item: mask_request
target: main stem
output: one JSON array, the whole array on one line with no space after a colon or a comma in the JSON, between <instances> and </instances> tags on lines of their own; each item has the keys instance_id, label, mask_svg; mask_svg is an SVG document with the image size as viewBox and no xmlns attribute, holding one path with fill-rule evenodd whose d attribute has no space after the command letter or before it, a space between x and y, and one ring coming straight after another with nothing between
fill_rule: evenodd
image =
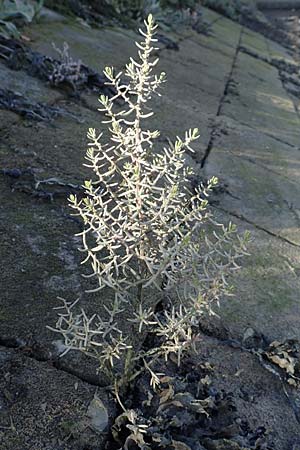
<instances>
[{"instance_id":1,"label":"main stem","mask_svg":"<svg viewBox=\"0 0 300 450\"><path fill-rule=\"evenodd\" d=\"M142 156L143 151L142 144L142 140L140 123L141 119L141 104L145 79L145 74L147 73L148 59L148 52L150 43L147 39L143 56L143 62L141 66L138 70L139 82L137 86L137 91L136 114L134 126L135 130L135 144L136 154L135 163L137 171L136 190L136 198L138 213L138 219L140 235L138 269L141 281L143 278L145 268L142 262L145 256L145 251L143 239L143 230L142 225L143 221L142 206L142 197L141 174L141 166L140 159ZM138 300L142 302L142 291L143 287L141 282L138 288Z\"/></svg>"}]
</instances>

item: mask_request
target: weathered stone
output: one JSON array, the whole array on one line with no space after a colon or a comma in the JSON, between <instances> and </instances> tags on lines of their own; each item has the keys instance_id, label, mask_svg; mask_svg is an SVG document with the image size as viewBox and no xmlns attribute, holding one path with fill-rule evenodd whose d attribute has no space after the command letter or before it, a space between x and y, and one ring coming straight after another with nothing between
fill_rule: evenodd
<instances>
[{"instance_id":1,"label":"weathered stone","mask_svg":"<svg viewBox=\"0 0 300 450\"><path fill-rule=\"evenodd\" d=\"M299 324L300 258L299 148L300 128L294 99L284 90L277 67L259 59L283 58L289 63L291 58L285 49L248 30L242 30L241 26L208 10L204 10L204 18L212 25L208 37L188 30L169 33L179 45L179 51L161 49L159 69L167 71L168 82L161 98L154 100L155 117L147 123L162 133L157 145L162 145L191 127L198 127L202 138L195 145L196 155L187 157L202 178L218 174L222 188L213 198L217 217L223 221L234 220L241 230L250 229L254 239L249 248L251 256L243 260L241 273L232 281L236 286L236 297L222 303L219 312L223 324L229 328L233 336L243 338L245 329L252 328L272 339L300 338ZM81 443L82 421L95 390L80 381L78 376L94 385L108 383L96 374L97 361L93 363L75 352L57 360L64 348L59 336L46 329L56 321L57 296L72 300L81 295L81 305L89 313L103 313L103 306L111 304L112 296L108 291L88 296L82 293L89 286L81 277L79 242L72 236L81 229L78 222L69 220L65 200L35 197L34 186L21 172L27 169L33 170L38 180L54 177L80 185L90 172L82 166L86 144L86 130L91 126L103 131L96 93L86 92L76 100L34 78L0 65L0 78L3 87L15 90L35 101L61 107L71 114L56 118L50 122L34 123L8 111L0 110L1 131L0 152L1 166L20 175L13 177L1 172L1 250L0 272L2 291L0 307L0 338L7 347L14 347L40 360L51 360L59 371L45 363L37 362L11 350L0 351L0 358L4 372L0 397L1 426L8 427L8 437L4 448L11 450L31 444L39 448L39 438L48 450L88 447L93 448L93 438ZM225 350L220 342L207 346L204 339L203 350L218 366L219 387L238 393L239 404L252 427L266 426L273 430L276 450L290 450L298 426L279 383L253 360L253 356ZM24 31L32 39L30 45L39 52L57 57L51 42L61 48L63 41L70 43L70 55L100 72L107 65L113 65L120 69L136 51L134 43L138 35L133 31L116 28L91 29L73 20L49 17L43 24L37 23ZM51 434L57 423L63 440L67 438L67 444L59 444ZM96 429L106 423L107 418L103 409L101 419L95 418ZM239 52L240 45L258 54L258 58ZM124 316L123 332L131 333L131 327ZM15 404L10 404L10 396L21 392ZM82 409L79 419L75 406L80 400ZM9 381L5 377L13 367L17 367ZM100 401L107 407L106 397L101 390ZM203 172L198 166L207 155ZM101 435L97 449L104 444ZM14 427L22 432L16 435Z\"/></svg>"},{"instance_id":2,"label":"weathered stone","mask_svg":"<svg viewBox=\"0 0 300 450\"><path fill-rule=\"evenodd\" d=\"M299 142L300 134L299 119L292 100L283 87L276 68L265 62L244 54L239 53L237 61L231 78L238 84L237 91L238 95L231 96L229 95L222 109L222 114L229 116L241 123L246 124L260 131L297 146Z\"/></svg>"},{"instance_id":3,"label":"weathered stone","mask_svg":"<svg viewBox=\"0 0 300 450\"><path fill-rule=\"evenodd\" d=\"M210 175L215 175L219 177L221 185L226 186L225 194L217 198L220 206L231 213L245 217L248 221L268 230L276 235L287 239L296 245L300 245L299 227L300 223L300 187L299 180L300 170L295 162L299 157L299 150L270 138L255 130L232 123L227 135L222 134L215 139L213 148L205 166L205 172Z\"/></svg>"},{"instance_id":4,"label":"weathered stone","mask_svg":"<svg viewBox=\"0 0 300 450\"><path fill-rule=\"evenodd\" d=\"M94 431L90 426L90 410L89 405L93 398L95 388L77 378L62 371L57 370L46 363L38 362L13 350L8 350L0 346L0 357L1 361L0 398L0 430L1 450L15 450L19 448L41 448L49 450L67 449L78 450L85 448L95 449L103 448L107 435L100 430ZM98 390L98 394L105 409L109 411L110 417L106 419L108 424L114 413L114 404L110 402L106 392Z\"/></svg>"}]
</instances>

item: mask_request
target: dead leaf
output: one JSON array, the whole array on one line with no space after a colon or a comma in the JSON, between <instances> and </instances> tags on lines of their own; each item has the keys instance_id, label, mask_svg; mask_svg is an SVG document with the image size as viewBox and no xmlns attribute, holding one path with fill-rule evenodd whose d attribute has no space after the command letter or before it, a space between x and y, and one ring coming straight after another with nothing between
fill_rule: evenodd
<instances>
[{"instance_id":1,"label":"dead leaf","mask_svg":"<svg viewBox=\"0 0 300 450\"><path fill-rule=\"evenodd\" d=\"M191 448L187 445L184 443L180 441L172 440L172 446L173 446L175 450L191 450Z\"/></svg>"},{"instance_id":2,"label":"dead leaf","mask_svg":"<svg viewBox=\"0 0 300 450\"><path fill-rule=\"evenodd\" d=\"M142 403L143 406L150 406L151 404L151 402L153 398L153 394L149 391L148 390L147 396L147 400L144 400Z\"/></svg>"},{"instance_id":3,"label":"dead leaf","mask_svg":"<svg viewBox=\"0 0 300 450\"><path fill-rule=\"evenodd\" d=\"M169 383L174 379L171 377L165 376L161 378L160 381L162 383Z\"/></svg>"},{"instance_id":4,"label":"dead leaf","mask_svg":"<svg viewBox=\"0 0 300 450\"><path fill-rule=\"evenodd\" d=\"M211 379L207 374L203 379L202 377L200 381L203 385L208 386L211 384Z\"/></svg>"},{"instance_id":5,"label":"dead leaf","mask_svg":"<svg viewBox=\"0 0 300 450\"><path fill-rule=\"evenodd\" d=\"M280 367L284 369L290 374L294 374L295 364L295 359L291 357L289 357L289 355L284 352L282 357L278 355L269 355L269 359Z\"/></svg>"},{"instance_id":6,"label":"dead leaf","mask_svg":"<svg viewBox=\"0 0 300 450\"><path fill-rule=\"evenodd\" d=\"M160 378L160 382L163 383L170 383L173 379L172 377L168 376L162 376L164 377Z\"/></svg>"},{"instance_id":7,"label":"dead leaf","mask_svg":"<svg viewBox=\"0 0 300 450\"><path fill-rule=\"evenodd\" d=\"M163 411L169 407L174 406L181 408L185 407L184 406L180 401L176 401L175 400L161 404L157 410L157 413L161 413L159 412Z\"/></svg>"},{"instance_id":8,"label":"dead leaf","mask_svg":"<svg viewBox=\"0 0 300 450\"><path fill-rule=\"evenodd\" d=\"M24 41L28 43L29 42L31 42L30 36L29 38L27 35L21 34L20 38Z\"/></svg>"},{"instance_id":9,"label":"dead leaf","mask_svg":"<svg viewBox=\"0 0 300 450\"><path fill-rule=\"evenodd\" d=\"M160 399L160 400L159 404L166 403L166 402L174 397L174 390L172 386L170 384L169 387L166 389L162 390L160 394L159 393Z\"/></svg>"},{"instance_id":10,"label":"dead leaf","mask_svg":"<svg viewBox=\"0 0 300 450\"><path fill-rule=\"evenodd\" d=\"M136 444L140 449L145 450L151 450L151 449L145 442L142 434L140 433L131 433L126 439L124 446L124 450L130 450L128 449L132 448L132 442Z\"/></svg>"},{"instance_id":11,"label":"dead leaf","mask_svg":"<svg viewBox=\"0 0 300 450\"><path fill-rule=\"evenodd\" d=\"M288 378L287 382L291 385L295 387L299 386L298 385L295 379L291 378Z\"/></svg>"}]
</instances>

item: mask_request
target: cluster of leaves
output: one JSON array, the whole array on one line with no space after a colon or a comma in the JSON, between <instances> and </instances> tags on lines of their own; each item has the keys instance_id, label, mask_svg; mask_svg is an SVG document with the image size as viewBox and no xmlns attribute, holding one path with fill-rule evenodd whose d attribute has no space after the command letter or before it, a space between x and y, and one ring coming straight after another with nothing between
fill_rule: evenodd
<instances>
[{"instance_id":1,"label":"cluster of leaves","mask_svg":"<svg viewBox=\"0 0 300 450\"><path fill-rule=\"evenodd\" d=\"M154 147L154 142L159 136L159 130L142 129L142 122L154 114L146 104L165 81L165 74L155 75L153 71L159 59L151 61L156 26L151 15L145 20L146 32L140 30L145 40L138 44L139 62L132 59L126 67L125 80L122 72L115 74L113 68L107 67L104 73L116 94L110 98L101 94L100 101L110 133L110 144L102 144L102 137L93 128L88 131L89 147L85 156L95 179L84 182L85 198L70 195L70 205L83 222L81 251L86 255L84 262L89 264L91 271L89 275L95 282L93 293L109 289L114 293L114 300L102 315L98 314L88 317L84 310L76 311L75 303L64 301L55 330L63 336L67 351L77 349L97 359L101 370L122 385L127 384L145 370L151 375L151 384L154 388L160 381L152 367L157 360L175 358L179 367L183 354L194 347L197 340L197 327L204 312L213 313L211 305L232 292L226 277L239 269L238 260L246 254L247 233L240 237L231 222L227 227L215 222L208 208L207 197L218 181L213 177L205 185L201 184L192 192L189 181L194 172L185 164L185 151L193 151L190 144L199 137L197 129L187 131L183 140L178 136L176 142L160 150ZM135 348L131 334L149 333L153 338L153 345L146 349ZM121 325L125 311L133 328L124 336ZM155 308L158 302L164 302L163 310Z\"/></svg>"},{"instance_id":2,"label":"cluster of leaves","mask_svg":"<svg viewBox=\"0 0 300 450\"><path fill-rule=\"evenodd\" d=\"M39 12L43 4L43 0L34 1L26 0L0 0L0 35L8 39L13 37L14 38L19 38L21 34L18 28L24 25L31 23Z\"/></svg>"},{"instance_id":3,"label":"cluster of leaves","mask_svg":"<svg viewBox=\"0 0 300 450\"><path fill-rule=\"evenodd\" d=\"M141 379L136 383L133 398L127 398L126 408L123 404L123 412L116 419L112 429L112 435L120 448L139 448L145 450L152 450L164 448L179 450L189 450L193 449L206 450L214 449L239 450L271 450L266 441L268 439L266 430L263 426L253 431L246 421L242 421L238 415L236 406L232 394L220 391L213 386L214 369L209 363L199 363L195 364L190 360L185 362L179 370L171 365L161 367L156 370L169 373L160 377L160 384L157 388L154 396L149 390L146 379Z\"/></svg>"},{"instance_id":4,"label":"cluster of leaves","mask_svg":"<svg viewBox=\"0 0 300 450\"><path fill-rule=\"evenodd\" d=\"M283 342L273 341L265 351L260 353L267 359L281 368L286 375L284 377L289 384L298 388L300 387L300 345L298 340L290 339Z\"/></svg>"},{"instance_id":5,"label":"cluster of leaves","mask_svg":"<svg viewBox=\"0 0 300 450\"><path fill-rule=\"evenodd\" d=\"M281 379L283 387L284 385L284 381L293 386L299 388L300 386L300 344L298 340L294 339L289 339L282 341L274 341L270 342L263 334L251 328L246 328L243 339L243 348L250 349L259 359L263 367ZM285 391L285 395L289 397L287 391ZM270 361L273 364L269 364Z\"/></svg>"}]
</instances>

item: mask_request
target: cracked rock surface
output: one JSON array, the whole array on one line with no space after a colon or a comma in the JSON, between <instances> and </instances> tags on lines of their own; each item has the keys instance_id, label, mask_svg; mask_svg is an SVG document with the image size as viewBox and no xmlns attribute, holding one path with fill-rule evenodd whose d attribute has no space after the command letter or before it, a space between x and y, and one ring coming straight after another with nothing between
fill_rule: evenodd
<instances>
[{"instance_id":1,"label":"cracked rock surface","mask_svg":"<svg viewBox=\"0 0 300 450\"><path fill-rule=\"evenodd\" d=\"M221 316L216 328L202 336L198 362L211 364L215 369L211 388L233 394L239 426L246 421L252 430L263 426L267 444L252 444L251 449L294 450L300 433L296 394L285 395L280 380L261 365L253 354L245 354L224 342L228 339L219 335L220 322L234 340L241 341L246 329L250 327L265 335L268 340L300 339L300 168L299 67L290 51L276 43L209 10L204 10L204 17L211 30L207 36L188 29L170 33L168 38L177 44L176 51L163 43L159 44L160 69L166 71L168 78L162 97L153 101L154 116L149 121L149 126L161 130L163 136L172 138L190 127L198 127L201 134L193 155L186 155L201 180L215 174L219 178L221 187L213 197L213 206L217 217L226 222L232 220L242 230L249 229L254 237L242 270L235 282L236 296L227 300L217 312ZM7 104L14 96L0 103L0 183L1 187L0 218L1 251L0 266L1 297L0 308L0 450L91 450L120 448L107 431L116 414L116 406L105 390L108 381L96 373L96 365L79 354L69 353L64 359L58 356L64 350L61 340L45 327L55 324L56 316L53 307L58 306L57 295L71 301L79 297L87 313L100 312L111 300L111 293L104 291L101 296L84 294L89 285L80 275L85 269L80 264L79 243L74 234L80 231L80 223L69 216L66 199L69 192L80 192L81 181L89 174L83 166L87 128L94 127L101 131L101 114L97 111L99 91L84 89L79 96L60 87L56 87L19 67L9 67L3 57L0 61L1 95L13 91L19 100L25 98L26 115L14 104L14 109ZM79 22L54 14L25 30L32 51L55 58L52 42L60 47L64 40L69 43L72 58L99 72L108 64L122 70L130 55L135 54L134 40L138 39L134 31L116 27L88 28ZM244 448L242 438L230 444L231 435L218 436L217 430L214 442L202 443L197 449ZM39 112L42 104L43 120L35 120L29 109ZM124 320L123 329L128 331L128 323Z\"/></svg>"},{"instance_id":2,"label":"cracked rock surface","mask_svg":"<svg viewBox=\"0 0 300 450\"><path fill-rule=\"evenodd\" d=\"M215 132L209 154L205 160L204 171L208 176L215 174L226 187L226 192L216 197L215 206L224 221L227 217L251 231L254 238L250 246L251 256L242 269L236 289L237 295L234 300L226 301L220 308L227 324L238 333L251 323L256 329L263 330L272 339L295 337L299 338L299 303L300 231L299 226L300 202L299 168L300 146L300 125L298 111L299 100L288 91L282 79L282 72L290 70L295 63L292 54L283 47L252 31L244 29L237 52L236 62L231 75L235 88L228 91L220 108L220 116L215 123Z\"/></svg>"}]
</instances>

